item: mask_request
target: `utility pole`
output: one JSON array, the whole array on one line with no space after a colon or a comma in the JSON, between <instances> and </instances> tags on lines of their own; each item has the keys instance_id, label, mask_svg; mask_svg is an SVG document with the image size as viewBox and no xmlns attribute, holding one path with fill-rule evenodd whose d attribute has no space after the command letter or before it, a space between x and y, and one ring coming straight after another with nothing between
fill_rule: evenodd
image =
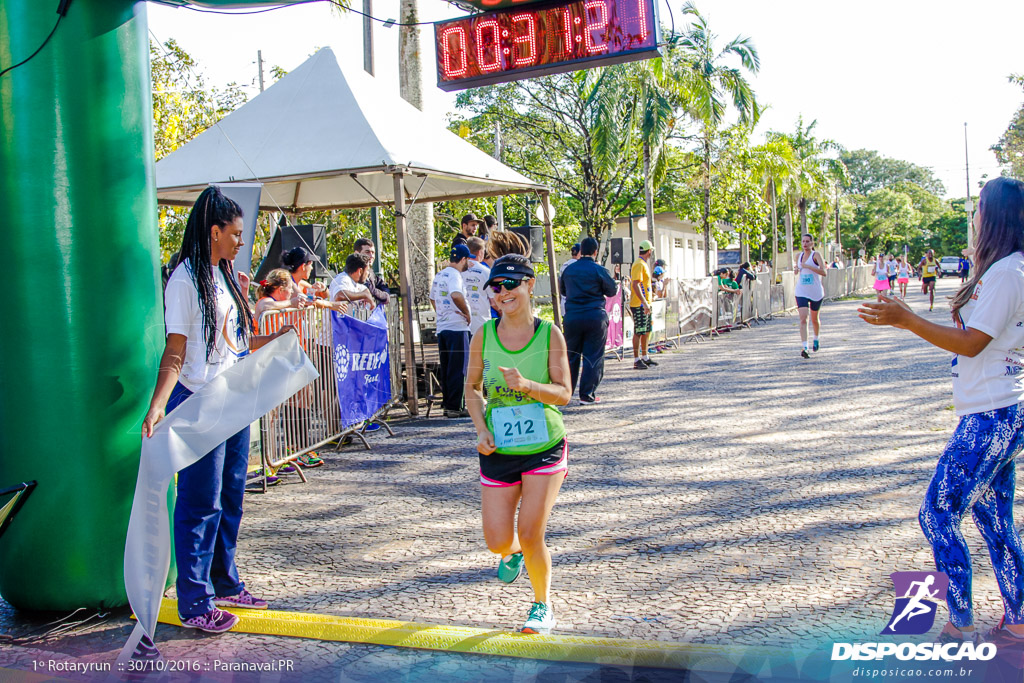
<instances>
[{"instance_id":1,"label":"utility pole","mask_svg":"<svg viewBox=\"0 0 1024 683\"><path fill-rule=\"evenodd\" d=\"M364 69L369 75L374 76L374 56L372 26L372 0L363 0L363 31L364 53Z\"/></svg>"},{"instance_id":2,"label":"utility pole","mask_svg":"<svg viewBox=\"0 0 1024 683\"><path fill-rule=\"evenodd\" d=\"M259 87L261 94L264 90L264 73L262 55L262 51L258 49L258 57Z\"/></svg>"},{"instance_id":3,"label":"utility pole","mask_svg":"<svg viewBox=\"0 0 1024 683\"><path fill-rule=\"evenodd\" d=\"M967 132L967 121L964 125L965 153L965 164L967 193L965 203L965 210L967 213L967 248L972 250L974 241L973 238L973 204L969 176L969 162Z\"/></svg>"},{"instance_id":4,"label":"utility pole","mask_svg":"<svg viewBox=\"0 0 1024 683\"><path fill-rule=\"evenodd\" d=\"M835 187L835 228L836 242L841 254L842 250L840 224L839 194L838 182Z\"/></svg>"},{"instance_id":5,"label":"utility pole","mask_svg":"<svg viewBox=\"0 0 1024 683\"><path fill-rule=\"evenodd\" d=\"M502 153L501 134L500 120L496 120L494 132L494 158L501 162ZM499 195L496 200L496 214L497 226L499 230L504 230L504 221L503 198Z\"/></svg>"},{"instance_id":6,"label":"utility pole","mask_svg":"<svg viewBox=\"0 0 1024 683\"><path fill-rule=\"evenodd\" d=\"M363 0L363 32L364 54L364 69L369 75L374 76L374 57L372 9L372 0ZM379 275L381 268L382 244L381 246L379 219L379 207L375 206L370 209L370 230L375 254L375 258L372 267L375 274Z\"/></svg>"}]
</instances>

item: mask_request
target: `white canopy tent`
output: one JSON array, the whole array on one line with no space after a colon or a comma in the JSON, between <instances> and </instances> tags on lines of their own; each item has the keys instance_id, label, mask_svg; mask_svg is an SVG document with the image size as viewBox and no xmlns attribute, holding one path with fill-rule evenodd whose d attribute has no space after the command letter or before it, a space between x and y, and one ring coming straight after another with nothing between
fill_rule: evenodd
<instances>
[{"instance_id":1,"label":"white canopy tent","mask_svg":"<svg viewBox=\"0 0 1024 683\"><path fill-rule=\"evenodd\" d=\"M552 290L558 297L548 189L516 172L449 131L434 124L428 117L362 70L344 70L331 49L325 47L265 91L156 164L157 195L159 204L189 206L210 183L263 182L259 208L294 214L310 210L359 208L387 204L395 211L404 327L412 330L411 274L405 216L409 203L450 200L528 192L541 195ZM405 355L410 410L416 411L416 386L412 334L406 334Z\"/></svg>"}]
</instances>

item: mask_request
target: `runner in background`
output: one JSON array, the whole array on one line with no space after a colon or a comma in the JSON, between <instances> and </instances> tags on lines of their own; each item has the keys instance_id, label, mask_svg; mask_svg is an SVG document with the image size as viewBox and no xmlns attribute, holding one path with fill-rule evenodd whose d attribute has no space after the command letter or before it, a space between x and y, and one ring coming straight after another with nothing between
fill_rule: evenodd
<instances>
[{"instance_id":1,"label":"runner in background","mask_svg":"<svg viewBox=\"0 0 1024 683\"><path fill-rule=\"evenodd\" d=\"M953 400L960 421L938 462L919 514L920 525L933 550L936 568L949 576L947 597L950 619L940 634L939 642L977 641L972 604L972 575L970 551L959 527L969 511L987 546L1002 597L1004 614L998 626L990 630L985 639L1002 649L1024 650L1024 547L1013 520L1015 485L1015 459L1024 444L1024 375L1006 370L1024 366L1024 183L1005 177L990 180L981 190L975 220L977 231L976 272L951 300L954 327L933 323L913 313L905 303L889 299L862 305L858 314L868 323L906 329L939 348L955 354L952 361Z\"/></svg>"},{"instance_id":2,"label":"runner in background","mask_svg":"<svg viewBox=\"0 0 1024 683\"><path fill-rule=\"evenodd\" d=\"M487 264L483 262L485 247L485 240L475 236L468 239L466 245L471 253L469 266L462 275L465 295L471 316L470 329L470 335L473 336L491 316L491 310L490 301L486 291L486 283L489 277L490 269Z\"/></svg>"},{"instance_id":3,"label":"runner in background","mask_svg":"<svg viewBox=\"0 0 1024 683\"><path fill-rule=\"evenodd\" d=\"M638 246L639 257L631 267L631 290L630 309L634 324L633 345L634 369L647 369L658 364L649 358L648 340L652 327L651 301L652 297L652 277L649 262L653 255L653 246L650 241L644 240Z\"/></svg>"},{"instance_id":4,"label":"runner in background","mask_svg":"<svg viewBox=\"0 0 1024 683\"><path fill-rule=\"evenodd\" d=\"M549 323L534 317L531 300L536 277L527 257L510 254L494 262L489 284L496 295L493 300L501 314L500 320L488 321L472 340L465 389L467 404L478 437L483 527L487 548L501 557L496 575L507 584L518 579L525 563L535 597L522 629L523 633L548 633L556 625L550 600L551 557L544 541L548 519L567 472L567 435L558 407L568 404L571 394L566 346L561 332Z\"/></svg>"},{"instance_id":5,"label":"runner in background","mask_svg":"<svg viewBox=\"0 0 1024 683\"><path fill-rule=\"evenodd\" d=\"M872 268L872 274L874 278L873 288L876 292L877 297L876 301L881 301L884 295L890 291L890 287L887 267L883 255L879 253L874 262Z\"/></svg>"},{"instance_id":6,"label":"runner in background","mask_svg":"<svg viewBox=\"0 0 1024 683\"><path fill-rule=\"evenodd\" d=\"M905 300L907 291L907 287L910 278L911 268L907 262L905 256L900 256L897 267L897 282L899 289L899 298Z\"/></svg>"},{"instance_id":7,"label":"runner in background","mask_svg":"<svg viewBox=\"0 0 1024 683\"><path fill-rule=\"evenodd\" d=\"M892 254L887 255L886 270L888 279L889 291L896 291L896 283L898 272L898 266L897 262Z\"/></svg>"},{"instance_id":8,"label":"runner in background","mask_svg":"<svg viewBox=\"0 0 1024 683\"><path fill-rule=\"evenodd\" d=\"M929 294L930 311L933 310L935 286L938 269L938 263L935 258L933 249L929 249L918 265L920 271L922 276L922 293Z\"/></svg>"},{"instance_id":9,"label":"runner in background","mask_svg":"<svg viewBox=\"0 0 1024 683\"><path fill-rule=\"evenodd\" d=\"M813 351L818 351L820 346L819 340L820 326L819 311L825 295L822 280L827 274L823 258L814 249L814 240L810 234L804 234L801 239L802 251L798 256L794 269L796 277L795 295L800 318L799 326L802 345L801 358L810 358L808 341L807 322L809 316L813 329Z\"/></svg>"}]
</instances>

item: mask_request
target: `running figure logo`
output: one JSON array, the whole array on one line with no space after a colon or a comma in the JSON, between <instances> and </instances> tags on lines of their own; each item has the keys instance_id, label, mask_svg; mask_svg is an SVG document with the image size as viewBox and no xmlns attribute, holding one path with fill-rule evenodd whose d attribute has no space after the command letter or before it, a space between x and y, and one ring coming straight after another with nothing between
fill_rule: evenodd
<instances>
[{"instance_id":1,"label":"running figure logo","mask_svg":"<svg viewBox=\"0 0 1024 683\"><path fill-rule=\"evenodd\" d=\"M928 632L934 624L937 602L945 602L949 579L944 572L895 572L890 575L895 588L896 600L892 617L880 634L887 635L919 635Z\"/></svg>"},{"instance_id":2,"label":"running figure logo","mask_svg":"<svg viewBox=\"0 0 1024 683\"><path fill-rule=\"evenodd\" d=\"M339 344L335 347L334 358L334 368L336 380L340 382L344 381L349 371L350 357L348 349L343 344Z\"/></svg>"}]
</instances>

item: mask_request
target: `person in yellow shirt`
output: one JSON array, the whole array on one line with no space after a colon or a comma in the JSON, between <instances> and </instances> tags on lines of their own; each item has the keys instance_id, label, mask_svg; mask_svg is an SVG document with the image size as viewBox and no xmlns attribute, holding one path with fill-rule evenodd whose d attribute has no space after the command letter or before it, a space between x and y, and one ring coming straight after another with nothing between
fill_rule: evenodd
<instances>
[{"instance_id":1,"label":"person in yellow shirt","mask_svg":"<svg viewBox=\"0 0 1024 683\"><path fill-rule=\"evenodd\" d=\"M929 311L933 310L936 278L939 267L938 262L935 258L933 249L929 249L918 264L918 268L922 275L922 293L929 294L930 300L930 306Z\"/></svg>"},{"instance_id":2,"label":"person in yellow shirt","mask_svg":"<svg viewBox=\"0 0 1024 683\"><path fill-rule=\"evenodd\" d=\"M658 363L650 359L648 352L648 340L652 327L651 305L652 295L652 285L651 271L649 263L653 255L653 246L650 241L645 240L639 244L639 258L631 267L631 291L630 308L634 324L633 345L634 369L648 369Z\"/></svg>"}]
</instances>

